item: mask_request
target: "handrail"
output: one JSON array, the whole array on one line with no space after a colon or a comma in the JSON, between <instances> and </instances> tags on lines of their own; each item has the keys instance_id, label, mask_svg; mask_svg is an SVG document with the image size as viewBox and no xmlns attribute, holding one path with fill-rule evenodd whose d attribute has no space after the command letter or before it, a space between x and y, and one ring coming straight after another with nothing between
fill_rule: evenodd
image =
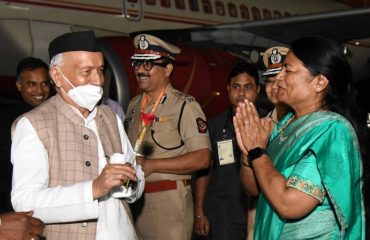
<instances>
[{"instance_id":1,"label":"handrail","mask_svg":"<svg viewBox=\"0 0 370 240\"><path fill-rule=\"evenodd\" d=\"M143 7L142 4L142 0L123 0L122 3L122 17L128 19L126 20L136 21L140 21L142 18ZM128 12L128 5L130 4L138 4L139 6L138 15L136 16L131 16Z\"/></svg>"}]
</instances>

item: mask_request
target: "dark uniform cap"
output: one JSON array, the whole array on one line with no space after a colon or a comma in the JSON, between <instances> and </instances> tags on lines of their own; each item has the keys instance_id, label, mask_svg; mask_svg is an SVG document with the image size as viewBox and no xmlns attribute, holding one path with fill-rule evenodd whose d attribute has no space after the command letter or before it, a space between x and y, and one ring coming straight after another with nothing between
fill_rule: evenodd
<instances>
[{"instance_id":1,"label":"dark uniform cap","mask_svg":"<svg viewBox=\"0 0 370 240\"><path fill-rule=\"evenodd\" d=\"M134 44L136 48L134 55L129 59L134 60L156 60L160 58L167 58L174 61L176 54L180 53L181 49L158 38L154 36L147 34L139 34L134 39Z\"/></svg>"},{"instance_id":2,"label":"dark uniform cap","mask_svg":"<svg viewBox=\"0 0 370 240\"><path fill-rule=\"evenodd\" d=\"M97 42L95 36L94 31L90 30L90 31L75 32L69 33L64 34L56 38L50 43L48 48L49 54L50 59L56 55L60 53L74 51L102 52L102 51Z\"/></svg>"},{"instance_id":3,"label":"dark uniform cap","mask_svg":"<svg viewBox=\"0 0 370 240\"><path fill-rule=\"evenodd\" d=\"M263 62L267 69L262 75L262 76L266 76L277 75L282 69L285 58L289 50L288 48L279 46L277 46L267 49L263 55Z\"/></svg>"}]
</instances>

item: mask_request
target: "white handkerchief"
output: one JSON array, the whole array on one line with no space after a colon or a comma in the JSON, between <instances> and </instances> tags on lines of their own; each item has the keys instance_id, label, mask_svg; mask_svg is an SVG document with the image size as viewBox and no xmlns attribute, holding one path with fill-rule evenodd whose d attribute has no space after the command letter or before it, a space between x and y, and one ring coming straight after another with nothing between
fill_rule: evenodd
<instances>
[{"instance_id":1,"label":"white handkerchief","mask_svg":"<svg viewBox=\"0 0 370 240\"><path fill-rule=\"evenodd\" d=\"M135 230L133 224L120 200L108 196L99 200L99 215L97 225L97 229L96 240L136 240L137 238Z\"/></svg>"}]
</instances>

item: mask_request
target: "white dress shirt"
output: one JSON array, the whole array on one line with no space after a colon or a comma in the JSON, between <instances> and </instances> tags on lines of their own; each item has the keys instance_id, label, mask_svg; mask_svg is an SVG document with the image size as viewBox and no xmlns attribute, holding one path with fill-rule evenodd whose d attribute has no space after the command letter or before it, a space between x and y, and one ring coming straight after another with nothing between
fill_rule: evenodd
<instances>
[{"instance_id":1,"label":"white dress shirt","mask_svg":"<svg viewBox=\"0 0 370 240\"><path fill-rule=\"evenodd\" d=\"M26 117L22 117L17 124L13 135L11 151L11 160L13 164L13 183L11 197L13 206L16 211L34 211L34 217L40 218L45 223L58 223L80 221L92 219L98 219L97 228L97 239L135 239L135 232L131 222L127 215L126 211L118 199L113 198L109 195L98 200L93 200L92 185L93 180L65 186L48 187L49 175L48 153L32 125ZM106 164L106 159L101 141L97 132L97 128L95 120L96 112L96 107L85 120L85 126L95 132L98 140L99 174ZM121 140L122 150L124 154L122 156L122 163L134 158L134 153L124 130L121 120L117 115L117 119ZM139 165L134 163L138 180L137 188L132 191L132 195L126 199L132 203L141 196L144 188L144 175ZM74 111L82 116L80 112L75 108L71 106Z\"/></svg>"}]
</instances>

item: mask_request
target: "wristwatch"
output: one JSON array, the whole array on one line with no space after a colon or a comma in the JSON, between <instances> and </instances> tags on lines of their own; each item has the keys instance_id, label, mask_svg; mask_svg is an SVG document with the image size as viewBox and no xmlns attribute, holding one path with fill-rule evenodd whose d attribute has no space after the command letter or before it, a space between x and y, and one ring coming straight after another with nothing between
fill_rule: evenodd
<instances>
[{"instance_id":1,"label":"wristwatch","mask_svg":"<svg viewBox=\"0 0 370 240\"><path fill-rule=\"evenodd\" d=\"M267 154L267 150L259 147L257 147L248 151L248 160L249 164L251 164L253 160L254 160L260 157L264 154Z\"/></svg>"}]
</instances>

